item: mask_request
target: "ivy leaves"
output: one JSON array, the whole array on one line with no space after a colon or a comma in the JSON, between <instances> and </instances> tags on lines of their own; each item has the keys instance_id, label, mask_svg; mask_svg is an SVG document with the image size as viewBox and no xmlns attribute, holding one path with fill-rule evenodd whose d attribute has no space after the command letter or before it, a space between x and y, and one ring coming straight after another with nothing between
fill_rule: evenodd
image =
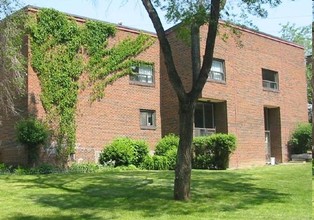
<instances>
[{"instance_id":1,"label":"ivy leaves","mask_svg":"<svg viewBox=\"0 0 314 220\"><path fill-rule=\"evenodd\" d=\"M80 25L75 21L64 14L52 9L42 9L28 22L28 26L31 43L32 57L32 65L39 77L42 91L41 98L44 107L47 113L47 117L55 131L55 137L59 147L59 154L66 159L69 154L74 152L76 136L75 114L79 88L78 79L84 71L89 74L89 84L92 88L91 101L99 100L104 97L104 88L118 79L131 73L131 67L137 64L146 62L140 61L135 59L136 56L153 44L153 38L144 34L139 34L138 37L125 39L108 49L108 40L116 35L116 28L112 25L95 21L88 21L84 24Z\"/></svg>"}]
</instances>

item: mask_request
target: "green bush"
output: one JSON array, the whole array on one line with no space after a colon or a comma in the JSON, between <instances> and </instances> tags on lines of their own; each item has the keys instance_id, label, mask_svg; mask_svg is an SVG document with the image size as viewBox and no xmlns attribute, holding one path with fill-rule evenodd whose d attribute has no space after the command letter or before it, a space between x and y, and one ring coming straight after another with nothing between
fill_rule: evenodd
<instances>
[{"instance_id":1,"label":"green bush","mask_svg":"<svg viewBox=\"0 0 314 220\"><path fill-rule=\"evenodd\" d=\"M44 144L48 138L49 132L47 125L41 121L35 118L28 118L20 121L16 124L17 137L18 141L30 147L36 146L40 144Z\"/></svg>"},{"instance_id":2,"label":"green bush","mask_svg":"<svg viewBox=\"0 0 314 220\"><path fill-rule=\"evenodd\" d=\"M165 154L164 157L166 157L168 162L168 169L170 170L174 170L176 166L177 153L177 149L170 149L172 150L168 150Z\"/></svg>"},{"instance_id":3,"label":"green bush","mask_svg":"<svg viewBox=\"0 0 314 220\"><path fill-rule=\"evenodd\" d=\"M37 167L36 168L37 171L36 174L49 174L57 172L59 172L57 168L54 166L50 164L45 164L47 163L43 164L42 164Z\"/></svg>"},{"instance_id":4,"label":"green bush","mask_svg":"<svg viewBox=\"0 0 314 220\"><path fill-rule=\"evenodd\" d=\"M194 138L193 143L193 152L194 150L192 166L195 169L219 169L219 170L228 168L229 162L229 157L231 153L235 150L236 146L236 139L234 135L226 134L213 134L213 135Z\"/></svg>"},{"instance_id":5,"label":"green bush","mask_svg":"<svg viewBox=\"0 0 314 220\"><path fill-rule=\"evenodd\" d=\"M179 145L179 137L173 134L171 134L164 136L157 144L155 150L155 155L163 156L167 154L165 153L172 150L177 150L177 149Z\"/></svg>"},{"instance_id":6,"label":"green bush","mask_svg":"<svg viewBox=\"0 0 314 220\"><path fill-rule=\"evenodd\" d=\"M4 163L0 163L0 174L6 174L11 172L10 166L9 168L5 163L4 165Z\"/></svg>"},{"instance_id":7,"label":"green bush","mask_svg":"<svg viewBox=\"0 0 314 220\"><path fill-rule=\"evenodd\" d=\"M141 163L142 164L145 158L148 154L149 153L148 148L148 146L146 142L142 140L132 140L132 147L133 147L135 152L134 159L131 163L137 167L139 167Z\"/></svg>"},{"instance_id":8,"label":"green bush","mask_svg":"<svg viewBox=\"0 0 314 220\"><path fill-rule=\"evenodd\" d=\"M68 172L71 173L94 173L102 169L103 167L102 165L91 163L74 163L69 167Z\"/></svg>"},{"instance_id":9,"label":"green bush","mask_svg":"<svg viewBox=\"0 0 314 220\"><path fill-rule=\"evenodd\" d=\"M121 166L127 166L131 165L140 166L140 165L144 160L144 159L148 154L148 145L143 141L139 140L135 140L128 138L117 138L110 144L106 146L100 155L99 163L103 164L114 163L114 167Z\"/></svg>"},{"instance_id":10,"label":"green bush","mask_svg":"<svg viewBox=\"0 0 314 220\"><path fill-rule=\"evenodd\" d=\"M192 163L192 167L195 169L214 169L213 159L214 155L212 139L211 136L201 136L199 137L195 137L193 140L193 151L194 151Z\"/></svg>"},{"instance_id":11,"label":"green bush","mask_svg":"<svg viewBox=\"0 0 314 220\"><path fill-rule=\"evenodd\" d=\"M29 164L33 165L37 162L38 158L38 154L39 146L40 144L44 144L47 141L49 134L48 126L46 124L39 120L35 118L28 118L20 121L16 124L16 132L18 141L26 146L28 150L28 154Z\"/></svg>"},{"instance_id":12,"label":"green bush","mask_svg":"<svg viewBox=\"0 0 314 220\"><path fill-rule=\"evenodd\" d=\"M169 134L164 137L157 143L155 151L155 155L158 156L162 156L167 158L168 168L166 168L172 170L175 169L177 155L177 151L179 144L179 137L173 134Z\"/></svg>"},{"instance_id":13,"label":"green bush","mask_svg":"<svg viewBox=\"0 0 314 220\"><path fill-rule=\"evenodd\" d=\"M23 168L19 166L15 169L14 169L13 173L16 175L24 175L29 174L29 170L25 168Z\"/></svg>"},{"instance_id":14,"label":"green bush","mask_svg":"<svg viewBox=\"0 0 314 220\"><path fill-rule=\"evenodd\" d=\"M149 170L169 170L169 165L168 158L165 156L153 155L155 156L147 156L143 162L141 166L141 168Z\"/></svg>"},{"instance_id":15,"label":"green bush","mask_svg":"<svg viewBox=\"0 0 314 220\"><path fill-rule=\"evenodd\" d=\"M306 153L307 151L311 151L312 147L312 127L310 123L301 123L303 124L299 124L293 133L291 138L289 141L289 146L292 154L297 154Z\"/></svg>"}]
</instances>

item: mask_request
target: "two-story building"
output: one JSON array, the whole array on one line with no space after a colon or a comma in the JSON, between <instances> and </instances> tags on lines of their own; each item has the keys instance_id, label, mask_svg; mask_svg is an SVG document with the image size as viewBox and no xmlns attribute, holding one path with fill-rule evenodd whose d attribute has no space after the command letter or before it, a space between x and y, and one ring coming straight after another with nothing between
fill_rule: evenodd
<instances>
[{"instance_id":1,"label":"two-story building","mask_svg":"<svg viewBox=\"0 0 314 220\"><path fill-rule=\"evenodd\" d=\"M219 32L221 36L225 33L229 35L227 41L217 36L214 54L214 59L207 83L205 85L196 107L194 119L194 135L196 136L218 132L235 134L237 138L237 149L230 160L230 166L235 167L251 165L261 165L270 161L270 157L274 157L279 163L288 161L288 148L287 143L292 132L298 123L307 121L307 112L305 65L304 51L302 47L295 44L267 34L240 27L233 27L241 33L235 36L230 36L230 28L225 26L223 22L220 22ZM178 133L178 103L173 90L165 73L165 68L161 64L161 107L162 131L163 135L171 132ZM167 32L173 52L176 65L187 90L191 87L192 81L190 47L176 37L176 27ZM205 46L207 26L203 26L200 33L201 45L201 50L204 51Z\"/></svg>"},{"instance_id":2,"label":"two-story building","mask_svg":"<svg viewBox=\"0 0 314 220\"><path fill-rule=\"evenodd\" d=\"M210 134L214 132L231 133L235 134L238 140L237 149L232 156L230 163L231 167L262 165L269 161L269 157L275 157L277 162L284 162L288 160L288 152L287 143L292 132L298 123L307 121L306 81L305 74L305 64L303 48L297 45L269 35L241 27L234 27L241 32L241 37L235 40L231 37L225 42L218 35L214 53L214 59L209 77L195 110L195 136ZM121 78L105 89L105 96L102 100L89 104L90 89L79 91L76 116L76 152L73 159L80 162L88 161L97 162L99 154L103 147L115 138L125 136L132 138L147 140L152 151L159 138L169 133L178 133L178 105L176 96L168 80L158 42L155 34L146 32L156 38L156 42L149 48L139 55L138 59L144 60L154 65L144 65L134 68L135 75ZM11 116L3 119L0 128L0 163L25 164L27 159L25 149L16 141L14 127L19 118ZM20 101L24 116L32 113L41 118L45 118L46 114L40 99L41 87L37 74L28 59L26 87L27 85L27 95ZM177 68L187 89L192 81L190 47L176 37L176 26L167 31ZM136 36L142 31L127 27L117 25L117 33L112 42L127 38ZM201 30L201 49L205 48L206 25ZM86 19L78 16L69 15L79 23L84 23ZM39 9L31 6L26 9L31 13L36 13ZM27 57L31 56L30 45L26 44ZM219 30L221 34L226 31L222 22ZM242 41L242 47L237 43Z\"/></svg>"}]
</instances>

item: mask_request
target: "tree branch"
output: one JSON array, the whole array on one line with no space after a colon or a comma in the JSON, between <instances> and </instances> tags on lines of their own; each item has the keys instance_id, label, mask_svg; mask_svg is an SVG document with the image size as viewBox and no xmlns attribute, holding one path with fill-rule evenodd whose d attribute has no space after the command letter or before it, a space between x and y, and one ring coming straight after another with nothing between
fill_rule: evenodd
<instances>
[{"instance_id":1,"label":"tree branch","mask_svg":"<svg viewBox=\"0 0 314 220\"><path fill-rule=\"evenodd\" d=\"M160 44L161 49L164 56L165 62L166 67L169 79L179 99L180 100L184 100L186 97L186 93L183 86L182 82L175 67L172 54L171 48L168 40L166 37L165 31L163 27L157 12L152 4L151 0L142 0L142 2L146 10L147 11L156 31Z\"/></svg>"},{"instance_id":2,"label":"tree branch","mask_svg":"<svg viewBox=\"0 0 314 220\"><path fill-rule=\"evenodd\" d=\"M191 24L191 59L192 63L193 81L193 85L196 84L197 80L199 76L200 70L200 62L201 64L200 57L200 30L199 32L200 26L197 24Z\"/></svg>"},{"instance_id":3,"label":"tree branch","mask_svg":"<svg viewBox=\"0 0 314 220\"><path fill-rule=\"evenodd\" d=\"M217 33L218 25L220 14L220 0L212 0L211 3L211 8L209 20L208 25L208 29L206 43L205 54L203 58L203 61L199 76L190 93L190 96L192 100L197 99L203 88L207 80L209 71L210 71L212 63L215 43Z\"/></svg>"}]
</instances>

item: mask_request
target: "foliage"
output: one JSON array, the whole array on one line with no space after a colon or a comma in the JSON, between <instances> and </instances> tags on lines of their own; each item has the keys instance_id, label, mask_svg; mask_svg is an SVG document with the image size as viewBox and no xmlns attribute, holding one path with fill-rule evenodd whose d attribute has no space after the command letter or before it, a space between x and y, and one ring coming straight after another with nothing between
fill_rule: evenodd
<instances>
[{"instance_id":1,"label":"foliage","mask_svg":"<svg viewBox=\"0 0 314 220\"><path fill-rule=\"evenodd\" d=\"M12 114L17 116L20 112L16 100L22 97L25 93L26 62L23 52L23 37L25 33L24 29L22 28L25 21L25 13L21 11L13 13L18 5L18 1L10 0L3 1L0 1L0 19L6 16L0 23L0 93L0 121L2 116L6 116Z\"/></svg>"},{"instance_id":2,"label":"foliage","mask_svg":"<svg viewBox=\"0 0 314 220\"><path fill-rule=\"evenodd\" d=\"M105 164L111 161L114 161L114 166L127 166L131 164L134 159L135 155L134 149L131 147L130 139L126 138L119 138L114 140L111 144L107 145L102 152L99 157L99 161L101 164Z\"/></svg>"},{"instance_id":3,"label":"foliage","mask_svg":"<svg viewBox=\"0 0 314 220\"><path fill-rule=\"evenodd\" d=\"M115 27L109 24L95 21L88 21L83 25L78 25L76 21L62 13L52 9L43 9L30 19L28 27L31 39L32 59L32 65L38 74L41 85L41 99L51 126L55 132L54 136L58 144L58 154L64 162L70 153L74 152L76 136L76 130L75 115L79 85L78 81L83 71L89 73L89 84L93 87L91 97L92 102L93 101L104 97L104 90L107 85L124 76L131 73L131 67L136 63L142 63L134 58L153 43L152 37L142 34L134 39L126 39L108 49L108 38L115 36Z\"/></svg>"},{"instance_id":4,"label":"foliage","mask_svg":"<svg viewBox=\"0 0 314 220\"><path fill-rule=\"evenodd\" d=\"M7 174L11 172L12 167L5 165L7 164L1 163L0 164L0 174Z\"/></svg>"},{"instance_id":5,"label":"foliage","mask_svg":"<svg viewBox=\"0 0 314 220\"><path fill-rule=\"evenodd\" d=\"M98 164L92 163L74 163L68 168L68 172L71 173L94 173L99 171L103 169L103 166Z\"/></svg>"},{"instance_id":6,"label":"foliage","mask_svg":"<svg viewBox=\"0 0 314 220\"><path fill-rule=\"evenodd\" d=\"M106 146L100 155L99 161L101 164L114 163L114 167L121 166L127 166L131 165L140 166L140 165L144 160L144 159L148 154L148 146L144 141L138 140L134 140L129 138L123 137L125 138L118 138L113 141L113 142Z\"/></svg>"},{"instance_id":7,"label":"foliage","mask_svg":"<svg viewBox=\"0 0 314 220\"><path fill-rule=\"evenodd\" d=\"M296 24L286 23L285 25L281 24L281 28L280 32L281 34L281 38L298 44L303 46L305 50L305 56L313 55L312 54L312 25L297 27ZM311 84L312 74L312 61L308 62L307 61L306 67L307 89L307 91L308 103L312 103L312 99L313 89Z\"/></svg>"},{"instance_id":8,"label":"foliage","mask_svg":"<svg viewBox=\"0 0 314 220\"><path fill-rule=\"evenodd\" d=\"M176 164L177 151L179 144L179 137L173 134L168 134L159 141L156 146L155 151L155 155L160 156L164 156L166 157L169 164L168 170L169 169L174 169Z\"/></svg>"},{"instance_id":9,"label":"foliage","mask_svg":"<svg viewBox=\"0 0 314 220\"><path fill-rule=\"evenodd\" d=\"M173 150L177 150L177 149L179 145L179 137L174 134L169 134L165 136L157 143L155 150L155 154L158 155L164 155L169 151Z\"/></svg>"},{"instance_id":10,"label":"foliage","mask_svg":"<svg viewBox=\"0 0 314 220\"><path fill-rule=\"evenodd\" d=\"M291 153L293 154L297 154L306 153L312 149L312 125L309 123L302 123L301 125L300 123L293 133L290 140L289 141L289 145L291 149Z\"/></svg>"},{"instance_id":11,"label":"foliage","mask_svg":"<svg viewBox=\"0 0 314 220\"><path fill-rule=\"evenodd\" d=\"M28 161L30 165L35 165L38 159L39 155L39 145L44 144L47 140L49 135L49 131L47 125L41 121L35 118L27 118L19 121L16 125L16 135L19 142L25 145L26 145L28 153Z\"/></svg>"},{"instance_id":12,"label":"foliage","mask_svg":"<svg viewBox=\"0 0 314 220\"><path fill-rule=\"evenodd\" d=\"M291 42L293 42L303 46L305 50L305 55L311 55L312 53L312 26L310 25L298 27L297 28L296 24L287 23L285 24L280 24L281 26L281 31L280 29L281 37L282 38Z\"/></svg>"},{"instance_id":13,"label":"foliage","mask_svg":"<svg viewBox=\"0 0 314 220\"><path fill-rule=\"evenodd\" d=\"M16 126L17 138L19 142L28 146L29 147L34 147L40 144L44 144L48 138L49 132L47 125L41 121L35 118L30 117L30 118L23 119L18 122L17 122Z\"/></svg>"},{"instance_id":14,"label":"foliage","mask_svg":"<svg viewBox=\"0 0 314 220\"><path fill-rule=\"evenodd\" d=\"M229 162L229 157L231 153L235 151L236 145L236 139L234 135L228 134L213 134L213 135L194 138L193 142L194 150L193 164L193 168L198 169L219 169L219 170L228 168Z\"/></svg>"},{"instance_id":15,"label":"foliage","mask_svg":"<svg viewBox=\"0 0 314 220\"><path fill-rule=\"evenodd\" d=\"M141 140L132 140L132 148L134 149L135 153L134 159L132 163L133 166L139 167L142 162L143 162L145 158L148 154L149 153L148 149L148 145L145 141Z\"/></svg>"},{"instance_id":16,"label":"foliage","mask_svg":"<svg viewBox=\"0 0 314 220\"><path fill-rule=\"evenodd\" d=\"M149 156L145 157L145 159L143 163L142 162L141 167L142 169L153 170L169 170L170 168L169 164L168 157L164 156L155 155L153 156Z\"/></svg>"}]
</instances>

